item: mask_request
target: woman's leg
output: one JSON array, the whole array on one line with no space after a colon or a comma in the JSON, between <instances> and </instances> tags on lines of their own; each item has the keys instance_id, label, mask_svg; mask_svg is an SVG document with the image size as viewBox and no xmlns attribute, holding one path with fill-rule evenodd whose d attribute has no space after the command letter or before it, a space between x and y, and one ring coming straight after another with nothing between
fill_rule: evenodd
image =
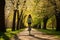
<instances>
[{"instance_id":1,"label":"woman's leg","mask_svg":"<svg viewBox=\"0 0 60 40\"><path fill-rule=\"evenodd\" d=\"M30 32L29 30L29 34L30 36Z\"/></svg>"},{"instance_id":2,"label":"woman's leg","mask_svg":"<svg viewBox=\"0 0 60 40\"><path fill-rule=\"evenodd\" d=\"M31 33L30 34L31 28L30 29L31 25L31 24L29 24L29 36Z\"/></svg>"}]
</instances>

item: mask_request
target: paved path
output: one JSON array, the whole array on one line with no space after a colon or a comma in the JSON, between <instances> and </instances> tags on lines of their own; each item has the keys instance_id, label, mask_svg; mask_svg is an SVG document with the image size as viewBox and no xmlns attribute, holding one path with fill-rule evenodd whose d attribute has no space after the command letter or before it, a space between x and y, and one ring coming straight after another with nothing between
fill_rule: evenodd
<instances>
[{"instance_id":1,"label":"paved path","mask_svg":"<svg viewBox=\"0 0 60 40\"><path fill-rule=\"evenodd\" d=\"M30 36L28 31L26 30L28 30L27 27L24 31L19 33L20 34L15 35L14 39L11 40L60 40L60 39L59 39L56 37L52 35L48 35L38 31L34 29L32 29L31 34Z\"/></svg>"}]
</instances>

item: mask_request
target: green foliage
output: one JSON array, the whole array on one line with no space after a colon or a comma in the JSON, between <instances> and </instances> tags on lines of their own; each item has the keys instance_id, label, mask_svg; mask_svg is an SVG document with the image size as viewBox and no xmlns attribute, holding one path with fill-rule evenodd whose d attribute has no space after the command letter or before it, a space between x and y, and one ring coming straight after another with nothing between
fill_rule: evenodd
<instances>
[{"instance_id":1,"label":"green foliage","mask_svg":"<svg viewBox=\"0 0 60 40\"><path fill-rule=\"evenodd\" d=\"M44 34L53 35L59 37L60 37L60 31L57 32L57 31L49 29L46 30L42 29L36 29L39 31L43 32Z\"/></svg>"},{"instance_id":2,"label":"green foliage","mask_svg":"<svg viewBox=\"0 0 60 40\"><path fill-rule=\"evenodd\" d=\"M48 25L47 27L48 27L52 25L52 20L50 19L52 16L55 15L55 10L54 10L54 7L55 7L50 1L52 1L54 3L54 0L50 0L48 1L48 0L26 0L26 2L23 8L24 0L20 0L20 5L19 5L19 15L21 13L21 11L23 9L23 19L22 19L25 26L27 25L27 22L26 21L27 21L27 18L30 13L32 15L32 19L33 19L32 25L36 25L36 24L40 23L41 20L41 24L43 26L43 22L42 22L44 17L48 17L49 18L49 20L48 20L47 25ZM9 9L9 13L6 13L6 23L7 23L7 26L10 26L11 27L12 24L12 19L14 18L12 16L13 16L13 10L14 10L13 5L10 2L11 5ZM59 0L55 0L57 5L58 10L60 11L60 5L59 4L60 4L60 1ZM6 1L6 5L7 5L7 7L9 6L8 4L9 4L10 1ZM16 3L17 1L15 1L15 6L16 6ZM7 11L7 8L6 8L6 11ZM24 17L25 15L26 17ZM10 16L8 17L8 16ZM17 19L17 18L16 18ZM52 18L53 19L53 18ZM17 20L16 21L17 21ZM16 23L17 23L17 22Z\"/></svg>"},{"instance_id":3,"label":"green foliage","mask_svg":"<svg viewBox=\"0 0 60 40\"><path fill-rule=\"evenodd\" d=\"M56 28L56 19L54 14L52 17L48 19L47 24L47 26L45 27L53 29Z\"/></svg>"},{"instance_id":4,"label":"green foliage","mask_svg":"<svg viewBox=\"0 0 60 40\"><path fill-rule=\"evenodd\" d=\"M11 28L7 28L7 31L4 33L1 32L0 35L0 40L8 40L15 35L24 30L24 29L17 30L15 31L11 31Z\"/></svg>"}]
</instances>

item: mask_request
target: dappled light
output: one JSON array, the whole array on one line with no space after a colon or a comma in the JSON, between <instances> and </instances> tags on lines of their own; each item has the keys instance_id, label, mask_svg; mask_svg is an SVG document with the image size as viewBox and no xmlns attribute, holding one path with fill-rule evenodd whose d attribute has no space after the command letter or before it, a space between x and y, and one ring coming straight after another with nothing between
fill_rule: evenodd
<instances>
[{"instance_id":1,"label":"dappled light","mask_svg":"<svg viewBox=\"0 0 60 40\"><path fill-rule=\"evenodd\" d=\"M0 0L0 40L60 40L60 37L59 39L60 35L60 0Z\"/></svg>"}]
</instances>

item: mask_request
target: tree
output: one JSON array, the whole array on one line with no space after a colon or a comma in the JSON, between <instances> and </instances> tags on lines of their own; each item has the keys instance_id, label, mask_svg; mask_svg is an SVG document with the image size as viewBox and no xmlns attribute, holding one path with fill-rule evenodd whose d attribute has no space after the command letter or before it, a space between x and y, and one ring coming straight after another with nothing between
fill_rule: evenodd
<instances>
[{"instance_id":1,"label":"tree","mask_svg":"<svg viewBox=\"0 0 60 40\"><path fill-rule=\"evenodd\" d=\"M56 23L57 27L56 26L56 31L60 31L60 11L58 9L60 8L57 7L56 0L51 1L49 2L51 3L56 7L54 7L56 19Z\"/></svg>"},{"instance_id":2,"label":"tree","mask_svg":"<svg viewBox=\"0 0 60 40\"><path fill-rule=\"evenodd\" d=\"M37 28L40 29L41 29L41 23L38 23Z\"/></svg>"},{"instance_id":3,"label":"tree","mask_svg":"<svg viewBox=\"0 0 60 40\"><path fill-rule=\"evenodd\" d=\"M17 10L17 30L19 30L19 20L20 22L19 14L19 10Z\"/></svg>"},{"instance_id":4,"label":"tree","mask_svg":"<svg viewBox=\"0 0 60 40\"><path fill-rule=\"evenodd\" d=\"M21 11L21 13L19 17L20 17L20 28L23 28L24 27L23 18L23 14L24 8L23 10L24 6L27 6L25 5L26 1L27 0L24 0L23 5Z\"/></svg>"},{"instance_id":5,"label":"tree","mask_svg":"<svg viewBox=\"0 0 60 40\"><path fill-rule=\"evenodd\" d=\"M17 9L15 7L14 9L13 12L14 10L13 19L12 30L12 31L16 31L15 30L16 27L15 27L16 15ZM14 0L11 0L11 2L13 5L14 8ZM16 5L16 7L17 7L17 6Z\"/></svg>"},{"instance_id":6,"label":"tree","mask_svg":"<svg viewBox=\"0 0 60 40\"><path fill-rule=\"evenodd\" d=\"M43 29L46 29L46 25L49 18L48 17L44 17L43 20Z\"/></svg>"},{"instance_id":7,"label":"tree","mask_svg":"<svg viewBox=\"0 0 60 40\"><path fill-rule=\"evenodd\" d=\"M47 0L43 0L39 2L43 4L40 4L38 5L38 10L39 16L40 14L43 19L43 29L46 29L46 25L49 18L54 15L53 7L51 3ZM40 5L40 8L39 6ZM41 7L41 5L42 5L42 6ZM40 10L40 11L39 12L39 10ZM52 13L51 14L51 12L52 12Z\"/></svg>"},{"instance_id":8,"label":"tree","mask_svg":"<svg viewBox=\"0 0 60 40\"><path fill-rule=\"evenodd\" d=\"M4 10L5 4L5 0L0 0L0 31L2 32L6 32L5 21L5 17Z\"/></svg>"},{"instance_id":9,"label":"tree","mask_svg":"<svg viewBox=\"0 0 60 40\"><path fill-rule=\"evenodd\" d=\"M12 31L15 31L15 27L16 15L16 11L18 10L14 10L13 21L12 27Z\"/></svg>"},{"instance_id":10,"label":"tree","mask_svg":"<svg viewBox=\"0 0 60 40\"><path fill-rule=\"evenodd\" d=\"M17 10L17 30L19 30L19 20L20 22L19 12L18 8L19 4L19 0L18 1L16 6Z\"/></svg>"}]
</instances>

